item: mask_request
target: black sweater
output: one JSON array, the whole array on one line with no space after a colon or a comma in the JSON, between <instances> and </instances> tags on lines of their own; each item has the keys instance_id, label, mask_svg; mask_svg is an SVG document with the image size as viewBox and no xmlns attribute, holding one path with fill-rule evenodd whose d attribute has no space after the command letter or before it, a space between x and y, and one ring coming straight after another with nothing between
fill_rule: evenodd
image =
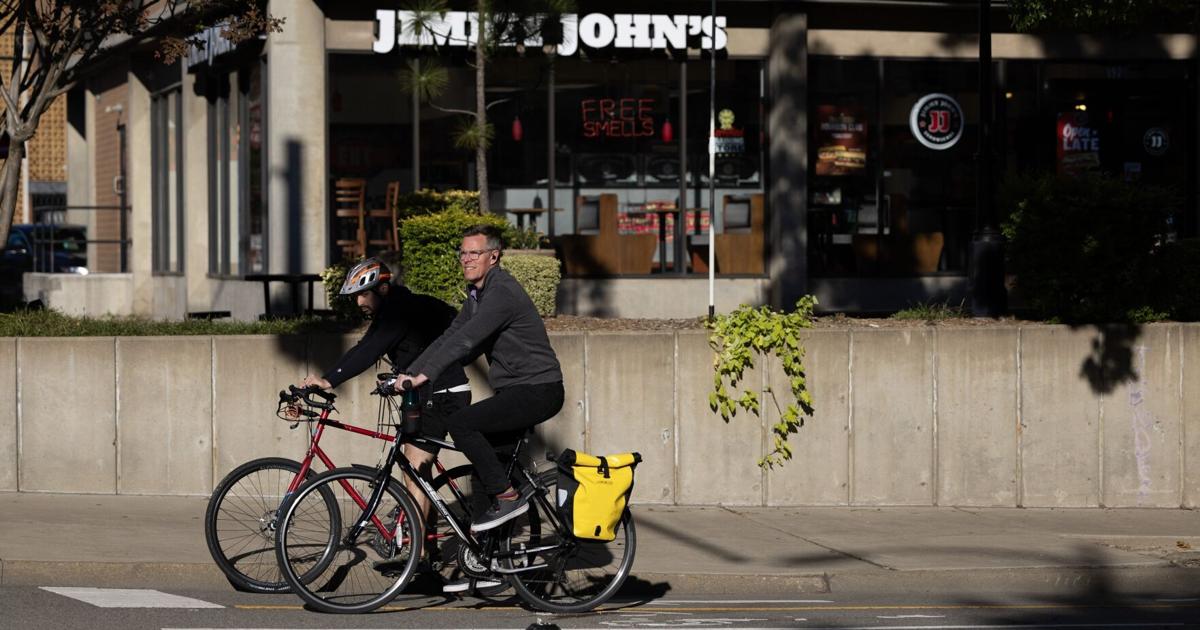
<instances>
[{"instance_id":1,"label":"black sweater","mask_svg":"<svg viewBox=\"0 0 1200 630\"><path fill-rule=\"evenodd\" d=\"M323 377L334 387L366 370L386 354L395 371L404 371L418 355L443 333L454 319L456 313L452 307L433 297L414 293L402 286L393 285L383 300L381 306L361 340L336 362ZM445 371L432 384L432 392L468 383L465 373L459 361L447 364Z\"/></svg>"},{"instance_id":2,"label":"black sweater","mask_svg":"<svg viewBox=\"0 0 1200 630\"><path fill-rule=\"evenodd\" d=\"M489 363L489 383L496 390L513 385L538 384L561 382L563 378L559 362L549 340L544 323L528 295L512 275L496 266L488 272L483 289L476 290L471 285L462 309L447 330L408 367L411 374L424 374L432 380L483 352Z\"/></svg>"}]
</instances>

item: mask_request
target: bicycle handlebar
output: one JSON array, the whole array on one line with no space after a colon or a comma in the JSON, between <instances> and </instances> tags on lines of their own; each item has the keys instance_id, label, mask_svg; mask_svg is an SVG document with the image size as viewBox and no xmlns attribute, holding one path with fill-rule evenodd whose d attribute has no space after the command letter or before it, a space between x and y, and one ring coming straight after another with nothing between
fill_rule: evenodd
<instances>
[{"instance_id":1,"label":"bicycle handlebar","mask_svg":"<svg viewBox=\"0 0 1200 630\"><path fill-rule=\"evenodd\" d=\"M336 399L336 395L331 392L327 392L316 386L309 386L302 388L298 388L293 385L288 385L288 391L280 391L279 395L281 402L295 402L302 399L307 404L314 407L322 409L333 409L332 403ZM312 398L313 394L325 400L325 402L318 402Z\"/></svg>"}]
</instances>

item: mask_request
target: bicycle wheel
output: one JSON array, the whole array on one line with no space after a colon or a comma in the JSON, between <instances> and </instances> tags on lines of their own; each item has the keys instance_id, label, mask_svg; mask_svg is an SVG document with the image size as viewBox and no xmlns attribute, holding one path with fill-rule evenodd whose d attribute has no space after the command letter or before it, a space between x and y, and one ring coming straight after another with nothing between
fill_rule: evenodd
<instances>
[{"instance_id":1,"label":"bicycle wheel","mask_svg":"<svg viewBox=\"0 0 1200 630\"><path fill-rule=\"evenodd\" d=\"M281 593L290 590L275 560L274 547L279 505L283 502L289 486L301 469L299 462L283 458L261 458L244 463L233 470L217 485L207 505L204 524L206 541L212 558L236 590L262 593ZM332 505L333 495L326 491L320 496ZM307 479L316 477L315 471L310 470Z\"/></svg>"},{"instance_id":2,"label":"bicycle wheel","mask_svg":"<svg viewBox=\"0 0 1200 630\"><path fill-rule=\"evenodd\" d=\"M427 553L431 553L431 564L439 573L445 582L449 583L468 578L493 577L488 567L470 552L447 521L434 509L427 523ZM461 526L468 529L474 516L490 507L490 500L484 490L471 464L456 466L437 476L431 484ZM506 585L476 590L476 594L485 597L491 597L508 590Z\"/></svg>"},{"instance_id":3,"label":"bicycle wheel","mask_svg":"<svg viewBox=\"0 0 1200 630\"><path fill-rule=\"evenodd\" d=\"M416 507L407 491L394 480L390 480L371 521L353 541L346 540L349 530L362 516L373 489L374 473L352 468L340 468L323 473L302 486L282 507L276 543L277 559L286 581L298 595L314 608L323 612L344 613L368 612L385 604L402 591L414 575L419 555L413 546L423 539L423 526ZM321 497L327 491L336 497L331 504Z\"/></svg>"},{"instance_id":4,"label":"bicycle wheel","mask_svg":"<svg viewBox=\"0 0 1200 630\"><path fill-rule=\"evenodd\" d=\"M557 491L556 471L548 471L540 476L541 482L549 489L548 495L538 495L533 498L528 512L506 526L501 541L501 551L510 553L529 548L552 548L543 551L516 555L500 561L507 570L545 564L543 568L509 574L510 582L521 598L534 608L557 613L579 613L591 610L608 600L617 592L630 573L636 549L636 533L631 513L628 509L623 514L614 540L609 542L578 539L563 529L553 504Z\"/></svg>"}]
</instances>

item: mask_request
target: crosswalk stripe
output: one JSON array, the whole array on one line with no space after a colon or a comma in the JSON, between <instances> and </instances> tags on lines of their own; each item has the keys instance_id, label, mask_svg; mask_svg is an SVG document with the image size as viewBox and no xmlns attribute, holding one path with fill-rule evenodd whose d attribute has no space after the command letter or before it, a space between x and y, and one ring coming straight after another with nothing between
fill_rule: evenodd
<instances>
[{"instance_id":1,"label":"crosswalk stripe","mask_svg":"<svg viewBox=\"0 0 1200 630\"><path fill-rule=\"evenodd\" d=\"M222 608L224 606L192 598L169 594L150 589L112 589L88 587L39 587L43 590L87 603L97 607L106 608Z\"/></svg>"}]
</instances>

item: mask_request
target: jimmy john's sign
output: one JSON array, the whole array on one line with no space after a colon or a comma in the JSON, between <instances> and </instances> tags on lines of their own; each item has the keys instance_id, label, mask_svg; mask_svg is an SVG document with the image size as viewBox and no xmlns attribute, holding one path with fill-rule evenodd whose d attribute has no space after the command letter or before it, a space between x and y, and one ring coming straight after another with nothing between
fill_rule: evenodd
<instances>
[{"instance_id":1,"label":"jimmy john's sign","mask_svg":"<svg viewBox=\"0 0 1200 630\"><path fill-rule=\"evenodd\" d=\"M650 14L619 14L611 15L592 13L588 14L562 14L562 41L557 47L557 55L574 55L581 46L596 49L606 48L655 50L659 49L714 48L722 51L727 45L726 16L714 16ZM450 11L426 21L426 28L414 28L414 11L376 10L376 37L372 47L375 53L387 54L398 46L470 46L476 42L478 30L476 12ZM524 42L524 46L541 48L541 37L531 37ZM516 42L505 42L511 46Z\"/></svg>"}]
</instances>

